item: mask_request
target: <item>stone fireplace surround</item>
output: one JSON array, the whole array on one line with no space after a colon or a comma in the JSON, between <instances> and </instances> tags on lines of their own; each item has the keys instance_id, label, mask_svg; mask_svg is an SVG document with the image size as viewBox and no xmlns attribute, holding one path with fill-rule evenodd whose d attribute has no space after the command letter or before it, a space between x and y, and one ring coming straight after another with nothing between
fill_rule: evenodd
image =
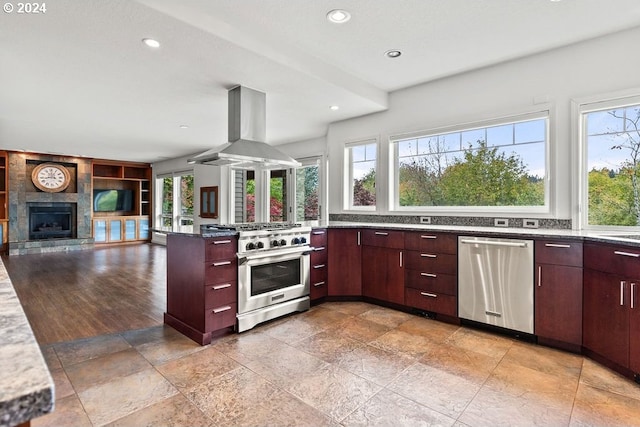
<instances>
[{"instance_id":1,"label":"stone fireplace surround","mask_svg":"<svg viewBox=\"0 0 640 427\"><path fill-rule=\"evenodd\" d=\"M9 255L81 250L94 248L94 242L91 231L91 207L92 199L91 190L92 186L91 179L91 159L30 153L9 152L9 230L8 237ZM72 231L71 237L53 238L38 240L30 236L28 205L45 207L62 206L70 206L75 208L75 233ZM43 162L52 162L64 164L72 175L71 183L65 191L58 193L49 193L38 190L31 181L31 172L36 165Z\"/></svg>"}]
</instances>

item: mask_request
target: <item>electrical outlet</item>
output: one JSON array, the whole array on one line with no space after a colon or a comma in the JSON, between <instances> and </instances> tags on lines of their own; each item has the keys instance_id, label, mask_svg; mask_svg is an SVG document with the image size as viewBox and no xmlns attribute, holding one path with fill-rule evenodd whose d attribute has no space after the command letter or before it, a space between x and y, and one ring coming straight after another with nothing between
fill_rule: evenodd
<instances>
[{"instance_id":1,"label":"electrical outlet","mask_svg":"<svg viewBox=\"0 0 640 427\"><path fill-rule=\"evenodd\" d=\"M523 227L526 228L538 228L539 226L539 221L536 219L523 219Z\"/></svg>"},{"instance_id":2,"label":"electrical outlet","mask_svg":"<svg viewBox=\"0 0 640 427\"><path fill-rule=\"evenodd\" d=\"M431 217L427 216L421 216L420 219L420 223L423 224L431 224Z\"/></svg>"},{"instance_id":3,"label":"electrical outlet","mask_svg":"<svg viewBox=\"0 0 640 427\"><path fill-rule=\"evenodd\" d=\"M505 218L495 218L494 221L494 226L499 227L508 227L509 225L509 220Z\"/></svg>"}]
</instances>

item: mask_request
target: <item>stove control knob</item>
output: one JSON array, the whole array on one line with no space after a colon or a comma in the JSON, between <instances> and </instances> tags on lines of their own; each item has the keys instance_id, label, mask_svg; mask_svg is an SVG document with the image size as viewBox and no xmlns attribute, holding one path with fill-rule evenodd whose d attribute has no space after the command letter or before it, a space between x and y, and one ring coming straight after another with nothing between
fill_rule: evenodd
<instances>
[{"instance_id":1,"label":"stove control knob","mask_svg":"<svg viewBox=\"0 0 640 427\"><path fill-rule=\"evenodd\" d=\"M292 245L296 245L301 243L299 238L298 237L294 237L292 240Z\"/></svg>"},{"instance_id":2,"label":"stove control knob","mask_svg":"<svg viewBox=\"0 0 640 427\"><path fill-rule=\"evenodd\" d=\"M281 239L279 243L280 246L286 246L287 242L285 241L287 240Z\"/></svg>"},{"instance_id":3,"label":"stove control knob","mask_svg":"<svg viewBox=\"0 0 640 427\"><path fill-rule=\"evenodd\" d=\"M276 247L280 245L279 244L278 240L273 240L271 244L272 247Z\"/></svg>"},{"instance_id":4,"label":"stove control knob","mask_svg":"<svg viewBox=\"0 0 640 427\"><path fill-rule=\"evenodd\" d=\"M258 241L257 244L257 248L260 249L264 248L264 243L260 241Z\"/></svg>"},{"instance_id":5,"label":"stove control knob","mask_svg":"<svg viewBox=\"0 0 640 427\"><path fill-rule=\"evenodd\" d=\"M246 246L247 251L248 250L252 250L255 249L255 244L253 242L249 242Z\"/></svg>"},{"instance_id":6,"label":"stove control knob","mask_svg":"<svg viewBox=\"0 0 640 427\"><path fill-rule=\"evenodd\" d=\"M307 243L307 239L304 237L300 237L300 243L303 244Z\"/></svg>"}]
</instances>

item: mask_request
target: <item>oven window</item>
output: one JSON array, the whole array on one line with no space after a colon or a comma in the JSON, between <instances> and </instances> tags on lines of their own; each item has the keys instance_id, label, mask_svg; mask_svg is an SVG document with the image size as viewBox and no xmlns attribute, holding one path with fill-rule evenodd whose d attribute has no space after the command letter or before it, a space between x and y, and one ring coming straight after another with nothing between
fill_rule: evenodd
<instances>
[{"instance_id":1,"label":"oven window","mask_svg":"<svg viewBox=\"0 0 640 427\"><path fill-rule=\"evenodd\" d=\"M298 258L292 260L276 262L251 267L251 296L257 295L271 291L300 284L300 259Z\"/></svg>"}]
</instances>

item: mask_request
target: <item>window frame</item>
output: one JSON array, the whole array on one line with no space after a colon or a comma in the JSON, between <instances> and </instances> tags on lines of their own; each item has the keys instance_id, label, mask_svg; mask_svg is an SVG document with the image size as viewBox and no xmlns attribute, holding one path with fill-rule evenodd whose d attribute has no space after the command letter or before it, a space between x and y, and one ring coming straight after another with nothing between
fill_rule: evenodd
<instances>
[{"instance_id":1,"label":"window frame","mask_svg":"<svg viewBox=\"0 0 640 427\"><path fill-rule=\"evenodd\" d=\"M572 100L572 127L575 131L574 148L578 155L574 168L577 172L578 178L572 189L574 194L574 205L578 207L572 216L577 225L577 229L589 231L638 231L639 226L599 225L590 225L588 221L589 210L588 155L588 137L586 115L590 113L615 109L620 109L635 105L640 105L640 91L625 92Z\"/></svg>"},{"instance_id":2,"label":"window frame","mask_svg":"<svg viewBox=\"0 0 640 427\"><path fill-rule=\"evenodd\" d=\"M551 204L553 189L551 183L553 179L551 154L554 144L552 133L553 111L549 105L544 108L531 110L527 112L474 122L453 125L425 130L389 135L389 201L390 211L397 213L409 213L414 214L423 213L459 215L471 215L486 214L490 215L505 214L526 214L533 217L551 214L553 210ZM545 167L544 186L544 204L539 206L400 206L399 196L399 151L397 142L403 140L463 132L540 119L545 120L545 132L544 163Z\"/></svg>"},{"instance_id":3,"label":"window frame","mask_svg":"<svg viewBox=\"0 0 640 427\"><path fill-rule=\"evenodd\" d=\"M182 214L181 195L181 188L180 183L183 176L193 176L195 180L195 175L193 170L187 170L158 174L155 178L155 186L156 190L155 205L154 228L168 232L192 232L193 230L195 212L191 215ZM163 226L163 218L168 216L163 213L162 208L164 186L161 182L168 178L172 178L172 212L170 216L172 223L171 230L166 230ZM191 220L191 231L189 231L188 226L181 226L182 220ZM195 187L194 189L194 198L195 196Z\"/></svg>"},{"instance_id":4,"label":"window frame","mask_svg":"<svg viewBox=\"0 0 640 427\"><path fill-rule=\"evenodd\" d=\"M346 178L343 189L344 195L343 206L345 211L370 212L374 212L378 210L379 204L379 198L378 189L380 165L380 145L378 136L355 141L351 141L344 144L344 173ZM375 162L376 182L375 189L376 203L372 206L353 206L353 182L354 184L353 171L352 148L365 145L375 145Z\"/></svg>"},{"instance_id":5,"label":"window frame","mask_svg":"<svg viewBox=\"0 0 640 427\"><path fill-rule=\"evenodd\" d=\"M288 169L290 174L288 195L290 195L290 202L289 206L292 208L291 217L294 222L303 224L309 226L315 226L319 225L322 219L324 182L324 177L322 164L323 160L323 156L313 156L300 159L296 159L301 163L300 167ZM314 220L307 220L298 218L297 211L298 202L297 197L297 183L296 174L298 169L314 166L318 168L318 218Z\"/></svg>"}]
</instances>

